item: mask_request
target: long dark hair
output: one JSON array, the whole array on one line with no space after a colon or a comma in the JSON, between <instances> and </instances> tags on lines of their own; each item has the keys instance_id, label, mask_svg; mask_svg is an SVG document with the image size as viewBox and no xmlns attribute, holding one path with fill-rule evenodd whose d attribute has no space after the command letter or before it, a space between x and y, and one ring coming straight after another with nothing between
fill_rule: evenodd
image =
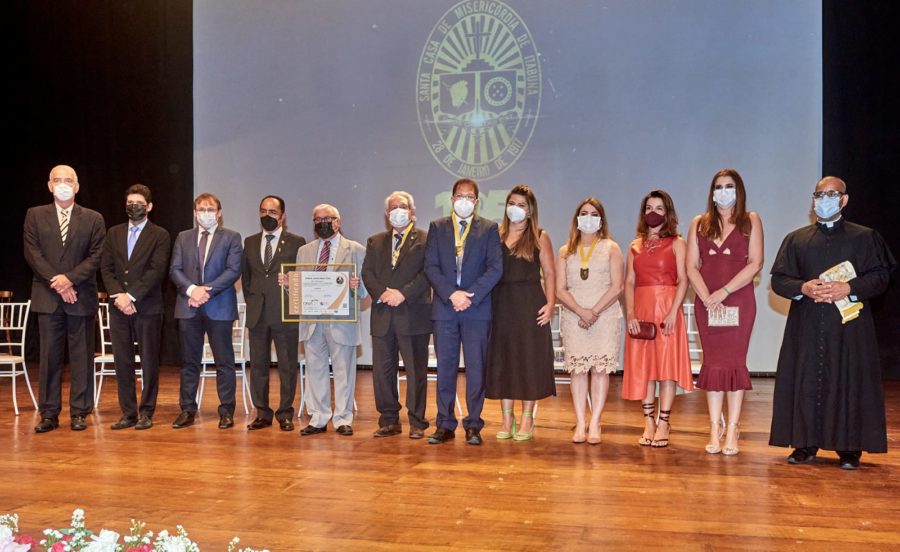
<instances>
[{"instance_id":1,"label":"long dark hair","mask_svg":"<svg viewBox=\"0 0 900 552\"><path fill-rule=\"evenodd\" d=\"M639 213L637 228L637 236L645 240L649 238L650 230L644 219L644 215L647 203L650 198L657 198L663 200L663 205L666 211L666 219L658 234L658 238L677 237L680 235L677 230L678 218L671 196L666 192L660 189L656 189L649 192L642 200Z\"/></svg>"},{"instance_id":2,"label":"long dark hair","mask_svg":"<svg viewBox=\"0 0 900 552\"><path fill-rule=\"evenodd\" d=\"M500 239L504 244L509 234L509 228L510 222L505 209L512 195L519 195L525 197L529 208L529 213L526 219L526 228L522 235L511 248L511 252L517 257L532 261L539 248L540 229L538 225L538 209L536 197L531 189L527 186L517 184L509 193L504 204L503 218L499 228Z\"/></svg>"},{"instance_id":3,"label":"long dark hair","mask_svg":"<svg viewBox=\"0 0 900 552\"><path fill-rule=\"evenodd\" d=\"M716 240L722 237L724 224L714 201L715 182L721 177L727 176L732 178L735 183L736 200L730 222L734 224L737 230L744 236L749 236L751 232L751 223L749 215L746 209L746 195L744 183L738 172L733 169L726 168L719 171L714 175L709 189L706 212L701 216L698 226L698 232L709 240Z\"/></svg>"}]
</instances>

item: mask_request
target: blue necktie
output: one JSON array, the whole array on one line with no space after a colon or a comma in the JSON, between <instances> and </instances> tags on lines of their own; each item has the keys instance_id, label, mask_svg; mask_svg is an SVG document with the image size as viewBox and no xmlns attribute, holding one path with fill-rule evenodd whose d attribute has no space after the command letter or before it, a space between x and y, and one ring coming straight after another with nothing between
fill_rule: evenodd
<instances>
[{"instance_id":1,"label":"blue necktie","mask_svg":"<svg viewBox=\"0 0 900 552\"><path fill-rule=\"evenodd\" d=\"M132 226L129 230L129 234L127 244L127 256L129 260L132 254L135 245L137 240L138 234L140 227L136 226Z\"/></svg>"}]
</instances>

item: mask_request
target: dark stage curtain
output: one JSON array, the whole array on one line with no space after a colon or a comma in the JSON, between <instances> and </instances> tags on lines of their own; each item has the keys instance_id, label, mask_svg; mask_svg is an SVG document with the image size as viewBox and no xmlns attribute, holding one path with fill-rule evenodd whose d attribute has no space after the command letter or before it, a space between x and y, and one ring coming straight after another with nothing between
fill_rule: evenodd
<instances>
[{"instance_id":1,"label":"dark stage curtain","mask_svg":"<svg viewBox=\"0 0 900 552\"><path fill-rule=\"evenodd\" d=\"M900 146L900 98L896 92L900 87L900 51L895 38L900 27L900 4L892 2L848 2L844 0L823 0L823 127L823 174L839 176L848 183L850 199L846 212L848 219L877 229L886 239L894 255L900 257L900 225L896 219L900 213L900 186L897 181ZM889 291L873 303L882 363L887 379L900 379L900 270L894 273Z\"/></svg>"},{"instance_id":2,"label":"dark stage curtain","mask_svg":"<svg viewBox=\"0 0 900 552\"><path fill-rule=\"evenodd\" d=\"M47 185L49 171L55 164L69 164L77 170L81 186L77 203L101 212L109 226L124 222L124 189L136 182L147 184L153 191L154 209L150 217L173 234L191 225L192 175L192 3L184 0L6 0L0 9L6 67L3 90L4 106L4 202L0 224L7 241L0 250L0 288L13 290L16 300L26 300L30 294L31 272L23 258L22 225L27 207L52 201ZM175 327L169 312L164 331L164 362L174 362L178 357Z\"/></svg>"}]
</instances>

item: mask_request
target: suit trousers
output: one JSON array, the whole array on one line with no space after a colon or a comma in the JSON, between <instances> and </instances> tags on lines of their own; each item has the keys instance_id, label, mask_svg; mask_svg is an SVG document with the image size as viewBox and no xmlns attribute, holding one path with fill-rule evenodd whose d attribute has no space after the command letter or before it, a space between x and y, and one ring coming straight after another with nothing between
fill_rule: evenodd
<instances>
[{"instance_id":1,"label":"suit trousers","mask_svg":"<svg viewBox=\"0 0 900 552\"><path fill-rule=\"evenodd\" d=\"M333 326L328 323L317 323L311 336L305 343L306 375L306 407L311 417L309 424L315 427L325 427L331 418L334 428L344 425L353 425L353 409L356 377L357 347L353 345L343 345L336 342L332 334ZM329 360L334 377L334 411L332 416L329 368Z\"/></svg>"},{"instance_id":2,"label":"suit trousers","mask_svg":"<svg viewBox=\"0 0 900 552\"><path fill-rule=\"evenodd\" d=\"M61 306L53 313L38 313L40 341L39 395L39 407L42 417L58 419L61 409L61 384L66 344L68 344L71 378L69 401L71 416L86 416L92 411L93 405L94 383L92 367L93 361L95 329L95 316L68 315Z\"/></svg>"},{"instance_id":3,"label":"suit trousers","mask_svg":"<svg viewBox=\"0 0 900 552\"><path fill-rule=\"evenodd\" d=\"M250 386L252 402L257 407L257 418L272 421L274 415L278 420L292 419L294 414L293 402L296 392L298 369L298 341L299 327L295 323L286 327L281 324L274 325L261 318L255 327L249 329L249 350L251 367L250 374ZM271 346L274 341L280 382L280 398L277 412L273 412L269 405L269 390Z\"/></svg>"},{"instance_id":4,"label":"suit trousers","mask_svg":"<svg viewBox=\"0 0 900 552\"><path fill-rule=\"evenodd\" d=\"M235 392L236 384L234 350L232 343L232 321L208 319L201 307L193 318L179 319L179 328L182 350L182 363L180 383L180 406L182 411L196 412L198 408L196 399L201 369L204 341L204 334L207 336L217 370L216 375L217 390L219 401L218 414L233 416L235 405Z\"/></svg>"},{"instance_id":5,"label":"suit trousers","mask_svg":"<svg viewBox=\"0 0 900 552\"><path fill-rule=\"evenodd\" d=\"M434 339L438 365L437 394L438 413L436 419L436 427L455 430L458 423L454 412L459 361L460 343L462 345L465 364L467 416L463 420L463 428L482 429L484 424L481 414L485 397L484 368L486 362L491 329L491 320L456 320L434 320Z\"/></svg>"},{"instance_id":6,"label":"suit trousers","mask_svg":"<svg viewBox=\"0 0 900 552\"><path fill-rule=\"evenodd\" d=\"M427 387L428 345L430 334L414 335L398 335L393 320L385 336L372 336L373 370L373 385L376 408L380 414L379 426L399 424L400 403L398 389L398 359L402 357L407 378L406 397L406 405L409 424L414 427L425 429L430 425L425 417Z\"/></svg>"},{"instance_id":7,"label":"suit trousers","mask_svg":"<svg viewBox=\"0 0 900 552\"><path fill-rule=\"evenodd\" d=\"M159 385L159 361L163 314L140 314L126 315L112 304L109 305L111 339L116 375L119 405L124 417L135 419L139 414L152 418L156 407ZM135 341L138 345L143 390L139 406L136 398L135 369Z\"/></svg>"}]
</instances>

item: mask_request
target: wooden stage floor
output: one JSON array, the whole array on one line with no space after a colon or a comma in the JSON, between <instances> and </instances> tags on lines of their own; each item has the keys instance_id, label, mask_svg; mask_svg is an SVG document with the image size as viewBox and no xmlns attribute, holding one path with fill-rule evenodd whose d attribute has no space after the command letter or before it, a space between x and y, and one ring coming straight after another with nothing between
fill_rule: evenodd
<instances>
[{"instance_id":1,"label":"wooden stage floor","mask_svg":"<svg viewBox=\"0 0 900 552\"><path fill-rule=\"evenodd\" d=\"M558 396L540 403L535 442L499 442L494 439L500 420L499 402L487 401L483 447L467 446L462 438L446 445L432 446L403 436L375 440L370 434L378 427L369 371L359 371L356 395L360 411L350 438L337 435L330 426L327 434L305 437L273 428L249 433L239 398L235 429L217 430L215 387L209 384L196 426L176 431L169 426L177 414L177 372L170 368L163 373L155 428L148 431L112 431L107 427L119 418L114 381L106 381L99 410L90 417L87 432L70 432L67 410L61 418L61 429L39 436L32 431L39 418L28 405L14 417L8 380L0 384L0 460L5 472L0 490L0 513L19 512L21 529L37 537L41 528L65 525L76 506L85 509L89 529L109 528L126 534L132 517L145 521L154 532L181 523L204 550L224 550L232 536L241 536L241 545L276 550L392 550L415 549L524 550L755 549L900 550L900 455L898 449L900 382L886 382L890 454L863 456L861 469L852 473L838 469L834 453L824 453L813 465L793 466L784 462L789 450L767 446L773 379L756 379L745 403L740 454L734 458L704 453L708 423L703 392L678 397L673 410L671 444L666 450L638 446L642 425L639 403L619 400L620 378L614 376L603 422L603 443L597 447L569 442L574 419L568 386L559 386ZM434 418L433 383L429 385L429 418ZM29 400L20 387L19 406Z\"/></svg>"}]
</instances>

